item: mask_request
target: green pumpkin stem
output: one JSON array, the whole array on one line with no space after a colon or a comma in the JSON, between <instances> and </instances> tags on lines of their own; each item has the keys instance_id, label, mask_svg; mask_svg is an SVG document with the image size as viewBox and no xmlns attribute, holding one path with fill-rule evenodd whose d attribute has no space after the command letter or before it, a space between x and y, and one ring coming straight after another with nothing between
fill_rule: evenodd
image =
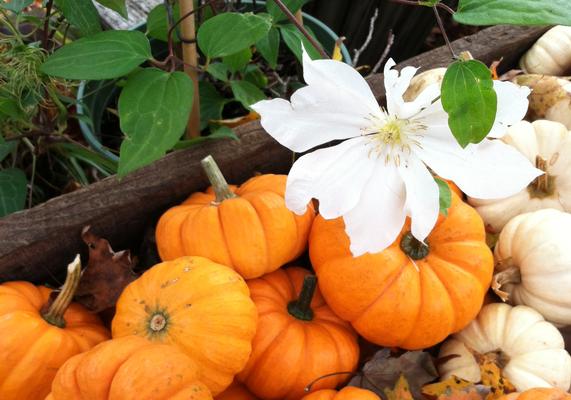
<instances>
[{"instance_id":1,"label":"green pumpkin stem","mask_svg":"<svg viewBox=\"0 0 571 400\"><path fill-rule=\"evenodd\" d=\"M220 203L225 200L237 197L230 189L227 182L217 164L212 156L208 154L201 162L202 167L206 174L214 190L216 197L215 202Z\"/></svg>"},{"instance_id":2,"label":"green pumpkin stem","mask_svg":"<svg viewBox=\"0 0 571 400\"><path fill-rule=\"evenodd\" d=\"M311 321L313 318L313 312L310 306L317 286L317 277L314 275L307 275L304 279L302 288L299 295L298 299L293 301L288 304L288 312L293 316L298 319L306 321Z\"/></svg>"},{"instance_id":3,"label":"green pumpkin stem","mask_svg":"<svg viewBox=\"0 0 571 400\"><path fill-rule=\"evenodd\" d=\"M411 232L408 232L402 236L400 243L400 247L403 252L413 260L419 260L425 258L429 253L429 246L416 239Z\"/></svg>"},{"instance_id":4,"label":"green pumpkin stem","mask_svg":"<svg viewBox=\"0 0 571 400\"><path fill-rule=\"evenodd\" d=\"M66 324L64 317L66 311L73 299L81 278L81 262L79 253L74 260L68 265L66 279L61 290L46 312L42 313L42 317L49 323L58 327L64 328Z\"/></svg>"}]
</instances>

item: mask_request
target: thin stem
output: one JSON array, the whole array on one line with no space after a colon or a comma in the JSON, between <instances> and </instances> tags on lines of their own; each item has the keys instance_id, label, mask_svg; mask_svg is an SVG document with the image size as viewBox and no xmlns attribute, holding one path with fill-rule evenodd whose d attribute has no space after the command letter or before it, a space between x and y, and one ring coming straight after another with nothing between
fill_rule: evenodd
<instances>
[{"instance_id":1,"label":"thin stem","mask_svg":"<svg viewBox=\"0 0 571 400\"><path fill-rule=\"evenodd\" d=\"M74 260L68 266L66 279L60 292L54 301L48 309L42 316L46 322L64 329L66 323L64 317L65 312L71 303L80 281L81 275L81 262L79 253Z\"/></svg>"},{"instance_id":2,"label":"thin stem","mask_svg":"<svg viewBox=\"0 0 571 400\"><path fill-rule=\"evenodd\" d=\"M360 372L346 371L341 371L343 372L338 372L330 373L326 374L315 379L307 385L304 389L305 392L310 392L313 386L314 385L321 380L327 378L339 375L346 375L355 376L361 374Z\"/></svg>"},{"instance_id":3,"label":"thin stem","mask_svg":"<svg viewBox=\"0 0 571 400\"><path fill-rule=\"evenodd\" d=\"M276 4L287 17L296 27L308 40L320 54L325 60L330 58L323 48L320 43L316 41L313 37L297 19L293 13L285 6L282 0L274 0Z\"/></svg>"},{"instance_id":4,"label":"thin stem","mask_svg":"<svg viewBox=\"0 0 571 400\"><path fill-rule=\"evenodd\" d=\"M0 12L4 18L3 18L6 25L12 33L18 40L22 45L24 42L22 38L22 36L18 29L14 26L10 20L9 15L1 8L0 7Z\"/></svg>"},{"instance_id":5,"label":"thin stem","mask_svg":"<svg viewBox=\"0 0 571 400\"><path fill-rule=\"evenodd\" d=\"M314 275L307 275L304 279L302 287L298 299L293 301L289 303L287 308L289 313L296 318L301 320L310 321L313 319L313 312L311 308L311 304L317 285L317 277Z\"/></svg>"},{"instance_id":6,"label":"thin stem","mask_svg":"<svg viewBox=\"0 0 571 400\"><path fill-rule=\"evenodd\" d=\"M411 0L391 0L392 2L405 5L416 6L424 6L417 1ZM447 5L443 3L440 2L435 5L435 7L441 8L446 11L452 15L456 12L453 9Z\"/></svg>"},{"instance_id":7,"label":"thin stem","mask_svg":"<svg viewBox=\"0 0 571 400\"><path fill-rule=\"evenodd\" d=\"M395 36L392 31L390 29L389 33L386 46L381 56L371 71L371 74L377 73L379 69L380 69L383 62L387 57L394 43Z\"/></svg>"},{"instance_id":8,"label":"thin stem","mask_svg":"<svg viewBox=\"0 0 571 400\"><path fill-rule=\"evenodd\" d=\"M434 6L433 9L438 25L445 41L447 46L449 49L453 58L457 58L457 57L453 49L450 41L444 27L443 23L436 6Z\"/></svg>"},{"instance_id":9,"label":"thin stem","mask_svg":"<svg viewBox=\"0 0 571 400\"><path fill-rule=\"evenodd\" d=\"M53 0L48 0L47 4L46 5L46 11L44 19L44 29L43 34L42 47L47 50L48 48L50 34L49 36L49 23L50 21L53 4Z\"/></svg>"},{"instance_id":10,"label":"thin stem","mask_svg":"<svg viewBox=\"0 0 571 400\"><path fill-rule=\"evenodd\" d=\"M367 36L362 46L358 49L354 50L353 62L353 66L357 66L359 58L363 52L369 45L372 39L375 27L375 22L379 15L379 10L380 9L376 8L372 17L369 22L369 28Z\"/></svg>"},{"instance_id":11,"label":"thin stem","mask_svg":"<svg viewBox=\"0 0 571 400\"><path fill-rule=\"evenodd\" d=\"M227 182L212 156L208 154L201 162L202 167L206 174L208 179L212 186L216 196L215 203L218 204L225 200L237 197L230 189Z\"/></svg>"}]
</instances>

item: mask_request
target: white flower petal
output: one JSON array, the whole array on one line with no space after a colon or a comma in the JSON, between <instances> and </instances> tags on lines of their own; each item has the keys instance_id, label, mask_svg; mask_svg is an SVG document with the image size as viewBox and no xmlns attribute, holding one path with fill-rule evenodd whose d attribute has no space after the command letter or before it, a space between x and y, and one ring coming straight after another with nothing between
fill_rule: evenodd
<instances>
[{"instance_id":1,"label":"white flower petal","mask_svg":"<svg viewBox=\"0 0 571 400\"><path fill-rule=\"evenodd\" d=\"M439 204L439 189L432 175L421 161L416 157L409 157L408 162L399 168L399 172L405 184L406 190L406 199L405 208L407 215L411 217L411 231L413 235L417 240L424 241L433 228L437 221L440 207Z\"/></svg>"},{"instance_id":2,"label":"white flower petal","mask_svg":"<svg viewBox=\"0 0 571 400\"><path fill-rule=\"evenodd\" d=\"M304 213L308 203L313 197L319 200L320 214L327 219L337 218L355 207L359 201L363 188L369 179L375 167L375 161L368 157L367 138L360 137L348 140L336 146L317 150L301 157L294 164L288 176L285 195L286 205L289 209L299 214Z\"/></svg>"},{"instance_id":3,"label":"white flower petal","mask_svg":"<svg viewBox=\"0 0 571 400\"><path fill-rule=\"evenodd\" d=\"M366 106L369 112L376 113L379 109L379 105L369 85L359 72L352 67L340 61L332 60L312 60L303 47L303 72L305 82L310 86L319 86L328 85L333 86L339 91L337 95L343 95L346 93L351 93L353 97L358 98L360 103Z\"/></svg>"},{"instance_id":4,"label":"white flower petal","mask_svg":"<svg viewBox=\"0 0 571 400\"><path fill-rule=\"evenodd\" d=\"M492 199L508 197L524 189L535 177L539 176L542 172L534 167L527 158L512 147L498 140L485 140L478 144L471 144L463 150L450 133L443 129L439 130L431 126L430 133L422 139L422 148L414 150L425 163L443 178L454 181L468 196L481 199Z\"/></svg>"},{"instance_id":5,"label":"white flower petal","mask_svg":"<svg viewBox=\"0 0 571 400\"><path fill-rule=\"evenodd\" d=\"M392 244L399 234L403 226L406 216L404 208L405 202L405 189L404 184L396 168L390 164L386 165L382 162L378 162L373 173L363 191L359 202L355 208L343 216L346 230L351 242L350 248L354 257L368 253L380 252Z\"/></svg>"},{"instance_id":6,"label":"white flower petal","mask_svg":"<svg viewBox=\"0 0 571 400\"><path fill-rule=\"evenodd\" d=\"M522 120L525 116L527 112L529 104L528 97L532 90L525 86L520 86L510 82L499 81L495 80L493 83L497 96L497 110L495 122L490 132L487 137L494 138L501 138L506 132L508 127Z\"/></svg>"},{"instance_id":7,"label":"white flower petal","mask_svg":"<svg viewBox=\"0 0 571 400\"><path fill-rule=\"evenodd\" d=\"M334 140L351 138L361 135L361 129L371 124L368 118L370 114L365 106L353 97L330 85L307 86L296 91L291 98L291 103L283 99L263 100L251 106L261 117L261 124L266 131L281 144L296 152L303 152L321 144Z\"/></svg>"},{"instance_id":8,"label":"white flower petal","mask_svg":"<svg viewBox=\"0 0 571 400\"><path fill-rule=\"evenodd\" d=\"M411 80L416 73L418 69L413 67L406 67L401 70L399 75L399 71L391 69L395 64L394 60L390 59L385 65L384 74L384 80L386 92L387 108L389 114L397 116L402 119L406 119L410 118L431 104L440 94L440 85L436 84L430 85L421 92L413 102L404 102L403 96L410 84Z\"/></svg>"}]
</instances>

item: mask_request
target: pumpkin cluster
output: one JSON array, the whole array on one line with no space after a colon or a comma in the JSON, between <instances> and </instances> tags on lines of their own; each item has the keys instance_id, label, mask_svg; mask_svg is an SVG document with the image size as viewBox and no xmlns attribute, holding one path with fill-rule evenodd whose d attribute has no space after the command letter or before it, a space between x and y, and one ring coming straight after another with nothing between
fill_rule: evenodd
<instances>
[{"instance_id":1,"label":"pumpkin cluster","mask_svg":"<svg viewBox=\"0 0 571 400\"><path fill-rule=\"evenodd\" d=\"M368 346L418 350L433 348L441 381L458 378L473 383L483 382L481 359L491 360L515 392L498 394L494 399L570 399L571 360L559 328L571 324L571 134L561 122L537 120L513 125L502 140L526 156L533 165L545 172L520 193L506 199L488 200L468 198L449 180L450 204L424 243L414 238L408 219L394 243L383 251L353 257L343 218L325 219L311 201L302 215L288 210L285 200L287 175L258 174L239 186L229 185L210 155L201 163L212 186L164 212L157 223L155 237L161 261L125 287L115 305L112 321L107 327L99 317L73 301L82 274L79 256L68 266L66 281L59 292L26 282L8 282L0 285L0 400L43 399L164 400L380 400L387 393L346 385L367 359L362 350ZM521 61L527 72L535 73L537 46L546 48L551 36L558 35L571 46L569 31L555 27ZM405 98L411 102L426 85L441 82L443 70L428 71L414 78ZM553 54L553 72L561 59Z\"/></svg>"}]
</instances>

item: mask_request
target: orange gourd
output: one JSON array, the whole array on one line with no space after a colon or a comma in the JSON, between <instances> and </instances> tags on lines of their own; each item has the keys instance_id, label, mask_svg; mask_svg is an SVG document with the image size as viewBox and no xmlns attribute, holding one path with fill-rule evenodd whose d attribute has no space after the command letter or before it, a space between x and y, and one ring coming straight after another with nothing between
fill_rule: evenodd
<instances>
[{"instance_id":1,"label":"orange gourd","mask_svg":"<svg viewBox=\"0 0 571 400\"><path fill-rule=\"evenodd\" d=\"M372 392L371 391L355 387L348 386L344 388L339 391L328 389L320 390L307 395L302 398L302 400L381 400L379 396Z\"/></svg>"},{"instance_id":2,"label":"orange gourd","mask_svg":"<svg viewBox=\"0 0 571 400\"><path fill-rule=\"evenodd\" d=\"M343 371L354 371L357 365L359 354L356 334L348 324L337 317L327 305L316 287L316 278L303 268L295 268L281 269L257 279L247 281L259 314L258 329L252 345L252 355L246 366L238 377L256 396L268 400L298 400L303 396L305 387L316 379L327 374ZM314 385L316 389L333 388L346 379L346 375L338 375L322 379Z\"/></svg>"},{"instance_id":3,"label":"orange gourd","mask_svg":"<svg viewBox=\"0 0 571 400\"><path fill-rule=\"evenodd\" d=\"M255 278L273 271L298 257L306 248L308 235L314 216L313 208L311 204L304 215L299 216L286 208L284 197L287 176L283 175L261 175L252 178L239 187L229 187L211 156L201 162L213 186L204 193L194 193L183 204L170 209L160 218L156 230L156 241L161 260L171 260L184 255L202 256L231 267L247 279Z\"/></svg>"},{"instance_id":4,"label":"orange gourd","mask_svg":"<svg viewBox=\"0 0 571 400\"><path fill-rule=\"evenodd\" d=\"M213 400L209 390L200 380L200 372L196 363L189 357L173 346L151 343L137 336L129 336L102 343L88 351L77 355L67 361L59 370L53 382L50 400L92 399L106 400Z\"/></svg>"},{"instance_id":5,"label":"orange gourd","mask_svg":"<svg viewBox=\"0 0 571 400\"><path fill-rule=\"evenodd\" d=\"M342 219L326 220L319 216L315 221L310 236L310 256L319 280L319 285L325 299L335 313L352 324L359 334L371 342L385 346L396 346L408 349L423 349L439 343L451 333L459 331L475 318L482 305L485 294L490 284L493 268L493 256L485 241L484 224L476 211L453 194L447 217L440 215L436 225L427 239L428 247L416 240L410 233L410 222L407 221L400 235L393 244L382 252L353 257L349 248L349 242Z\"/></svg>"},{"instance_id":6,"label":"orange gourd","mask_svg":"<svg viewBox=\"0 0 571 400\"><path fill-rule=\"evenodd\" d=\"M234 381L231 386L227 388L224 392L215 397L215 400L258 400L258 398L253 395L244 385L236 381Z\"/></svg>"},{"instance_id":7,"label":"orange gourd","mask_svg":"<svg viewBox=\"0 0 571 400\"><path fill-rule=\"evenodd\" d=\"M46 310L42 310L48 301L52 290L23 281L9 282L0 285L0 372L0 399L7 400L42 399L49 393L51 383L58 368L71 357L89 349L110 337L109 333L97 316L78 304L71 302L81 275L81 265L78 256L68 267L68 275L62 290L50 307Z\"/></svg>"},{"instance_id":8,"label":"orange gourd","mask_svg":"<svg viewBox=\"0 0 571 400\"><path fill-rule=\"evenodd\" d=\"M571 400L571 394L568 393L558 388L534 388L521 393L512 393L501 397L497 400Z\"/></svg>"},{"instance_id":9,"label":"orange gourd","mask_svg":"<svg viewBox=\"0 0 571 400\"><path fill-rule=\"evenodd\" d=\"M255 305L250 298L248 287L242 277L230 268L213 262L203 257L182 257L175 260L157 264L125 288L116 305L116 313L112 323L112 333L114 338L132 335L142 336L153 342L175 345L196 361L203 373L201 380L207 385L213 395L218 395L230 385L235 374L243 369L251 353L251 345L256 329L257 314Z\"/></svg>"}]
</instances>

